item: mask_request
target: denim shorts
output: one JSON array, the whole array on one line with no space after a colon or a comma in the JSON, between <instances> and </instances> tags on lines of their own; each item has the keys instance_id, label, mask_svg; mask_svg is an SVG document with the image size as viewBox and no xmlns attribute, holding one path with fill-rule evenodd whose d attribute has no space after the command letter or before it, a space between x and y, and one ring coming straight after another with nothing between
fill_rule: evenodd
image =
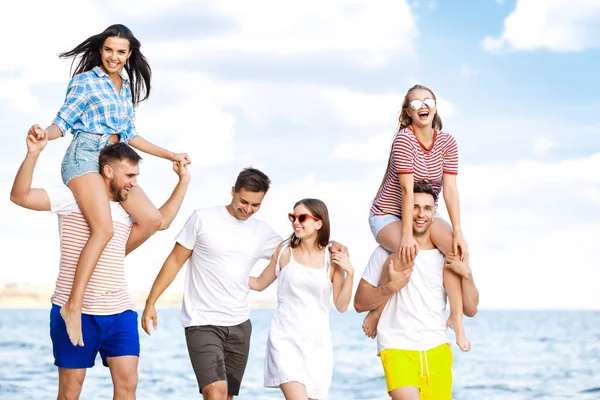
<instances>
[{"instance_id":1,"label":"denim shorts","mask_svg":"<svg viewBox=\"0 0 600 400\"><path fill-rule=\"evenodd\" d=\"M108 366L106 359L110 357L133 356L139 357L140 351L140 345L138 325L138 313L132 310L127 310L118 314L106 315L99 315L81 314L84 346L73 346L67 334L65 323L60 313L60 306L53 304L50 314L50 333L55 361L55 365L62 368L90 368L94 366L97 354L100 353L103 365Z\"/></svg>"},{"instance_id":2,"label":"denim shorts","mask_svg":"<svg viewBox=\"0 0 600 400\"><path fill-rule=\"evenodd\" d=\"M66 186L72 178L81 176L90 172L95 172L99 173L99 153L105 147L108 142L102 135L80 132L75 134L64 156L61 167L61 173L63 182Z\"/></svg>"},{"instance_id":3,"label":"denim shorts","mask_svg":"<svg viewBox=\"0 0 600 400\"><path fill-rule=\"evenodd\" d=\"M376 238L378 233L387 225L393 222L402 221L400 217L390 214L380 215L376 215L370 212L369 219L369 224L371 231L373 234L374 238Z\"/></svg>"}]
</instances>

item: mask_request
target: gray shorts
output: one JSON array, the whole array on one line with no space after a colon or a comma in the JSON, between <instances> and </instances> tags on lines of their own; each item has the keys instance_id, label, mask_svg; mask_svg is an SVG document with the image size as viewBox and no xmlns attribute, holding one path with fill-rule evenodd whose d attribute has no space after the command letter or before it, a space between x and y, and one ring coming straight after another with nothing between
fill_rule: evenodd
<instances>
[{"instance_id":1,"label":"gray shorts","mask_svg":"<svg viewBox=\"0 0 600 400\"><path fill-rule=\"evenodd\" d=\"M228 395L238 396L245 369L247 364L252 326L251 321L248 320L238 325L232 326L221 326L207 325L186 327L185 332L187 345L190 358L197 380L200 392L205 386L218 381L227 381Z\"/></svg>"}]
</instances>

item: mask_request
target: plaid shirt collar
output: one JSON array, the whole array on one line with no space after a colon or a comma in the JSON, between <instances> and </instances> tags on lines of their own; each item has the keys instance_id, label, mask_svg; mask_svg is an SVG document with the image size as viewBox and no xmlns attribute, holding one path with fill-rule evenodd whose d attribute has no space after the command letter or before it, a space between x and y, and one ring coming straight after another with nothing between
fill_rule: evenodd
<instances>
[{"instance_id":1,"label":"plaid shirt collar","mask_svg":"<svg viewBox=\"0 0 600 400\"><path fill-rule=\"evenodd\" d=\"M97 76L101 78L104 77L109 77L107 73L104 72L100 66L97 66L92 69L92 70ZM128 84L129 83L129 79L125 77L124 77L120 74L122 80L124 84Z\"/></svg>"}]
</instances>

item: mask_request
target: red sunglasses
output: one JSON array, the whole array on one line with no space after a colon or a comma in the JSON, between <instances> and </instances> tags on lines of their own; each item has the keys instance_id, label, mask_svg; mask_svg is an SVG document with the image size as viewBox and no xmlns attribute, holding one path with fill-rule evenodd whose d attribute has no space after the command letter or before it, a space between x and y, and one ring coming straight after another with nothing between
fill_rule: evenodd
<instances>
[{"instance_id":1,"label":"red sunglasses","mask_svg":"<svg viewBox=\"0 0 600 400\"><path fill-rule=\"evenodd\" d=\"M289 220L293 223L297 218L299 223L303 223L305 222L307 218L311 218L317 221L320 221L321 219L309 214L299 214L297 215L289 212L288 216Z\"/></svg>"}]
</instances>

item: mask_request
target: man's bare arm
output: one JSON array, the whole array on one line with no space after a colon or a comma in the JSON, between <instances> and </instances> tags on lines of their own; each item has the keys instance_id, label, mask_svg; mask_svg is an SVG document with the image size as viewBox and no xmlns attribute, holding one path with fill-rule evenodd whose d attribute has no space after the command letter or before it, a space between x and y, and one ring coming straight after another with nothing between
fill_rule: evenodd
<instances>
[{"instance_id":1,"label":"man's bare arm","mask_svg":"<svg viewBox=\"0 0 600 400\"><path fill-rule=\"evenodd\" d=\"M38 158L48 141L47 135L42 135L42 139L38 139L33 135L28 135L26 140L28 152L18 171L14 181L10 196L11 201L16 204L25 208L38 211L50 211L51 207L50 200L45 190L39 189L31 188L33 174Z\"/></svg>"},{"instance_id":2,"label":"man's bare arm","mask_svg":"<svg viewBox=\"0 0 600 400\"><path fill-rule=\"evenodd\" d=\"M472 271L468 263L470 258L467 256L464 261L460 261L460 257L453 255L447 255L446 260L445 267L450 268L460 276L462 281L463 312L464 316L473 317L478 313L479 296L479 292L474 282Z\"/></svg>"},{"instance_id":3,"label":"man's bare arm","mask_svg":"<svg viewBox=\"0 0 600 400\"><path fill-rule=\"evenodd\" d=\"M361 312L374 310L383 304L385 304L394 293L406 286L410 278L412 271L412 265L401 266L402 270L397 272L394 268L394 262L398 263L401 262L399 256L393 255L386 260L383 269L387 268L389 273L390 281L384 285L379 287L375 287L363 279L360 280L355 296L354 302L354 306L357 312Z\"/></svg>"},{"instance_id":4,"label":"man's bare arm","mask_svg":"<svg viewBox=\"0 0 600 400\"><path fill-rule=\"evenodd\" d=\"M158 320L155 305L157 300L173 281L184 264L192 254L192 250L186 248L177 242L172 251L165 261L154 282L146 302L142 317L142 327L149 336L151 334L150 325L156 329L158 325Z\"/></svg>"},{"instance_id":5,"label":"man's bare arm","mask_svg":"<svg viewBox=\"0 0 600 400\"><path fill-rule=\"evenodd\" d=\"M159 229L160 230L166 230L170 225L179 211L188 188L191 176L185 162L173 162L173 170L178 174L179 180L174 190L169 198L159 209L163 221ZM141 245L151 236L141 230L140 230L137 224L134 224L131 230L126 246L126 254L130 253Z\"/></svg>"}]
</instances>

